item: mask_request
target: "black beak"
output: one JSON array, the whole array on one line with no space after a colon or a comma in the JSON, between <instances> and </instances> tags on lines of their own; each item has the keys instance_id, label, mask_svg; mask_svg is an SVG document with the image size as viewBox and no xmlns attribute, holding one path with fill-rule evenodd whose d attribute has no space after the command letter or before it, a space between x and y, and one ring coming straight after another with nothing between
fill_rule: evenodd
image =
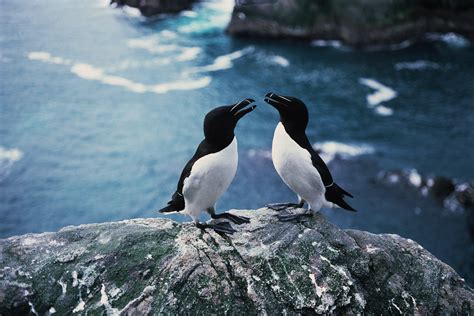
<instances>
[{"instance_id":1,"label":"black beak","mask_svg":"<svg viewBox=\"0 0 474 316\"><path fill-rule=\"evenodd\" d=\"M286 97L275 94L270 92L265 95L265 97L264 101L271 105L278 110L281 110L287 107L291 104L292 100L291 100Z\"/></svg>"},{"instance_id":2,"label":"black beak","mask_svg":"<svg viewBox=\"0 0 474 316\"><path fill-rule=\"evenodd\" d=\"M230 111L236 120L237 121L241 119L242 117L251 112L256 108L256 104L251 105L256 101L250 98L247 98L236 104L232 107Z\"/></svg>"}]
</instances>

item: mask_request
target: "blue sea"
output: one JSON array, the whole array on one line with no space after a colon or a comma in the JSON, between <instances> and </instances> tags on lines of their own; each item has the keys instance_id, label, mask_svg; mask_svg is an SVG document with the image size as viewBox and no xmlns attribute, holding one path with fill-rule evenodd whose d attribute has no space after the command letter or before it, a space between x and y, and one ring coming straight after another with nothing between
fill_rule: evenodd
<instances>
[{"instance_id":1,"label":"blue sea","mask_svg":"<svg viewBox=\"0 0 474 316\"><path fill-rule=\"evenodd\" d=\"M164 206L174 191L182 168L203 138L202 119L212 107L234 103L246 97L257 99L258 108L239 123L236 132L239 143L239 166L236 177L228 191L218 203L218 210L257 208L273 202L295 201L295 197L277 176L270 159L271 141L279 115L262 100L267 91L296 96L306 102L310 113L309 138L322 152L338 183L356 196L350 203L360 211L352 214L339 209L321 211L335 224L344 228L361 229L376 233L395 233L414 240L452 266L473 285L474 277L474 243L466 220L471 210L451 209L441 202L423 195L416 188L420 176L444 176L462 183L474 180L474 44L455 34L430 34L422 44L403 43L382 49L354 50L334 41L302 42L233 38L224 33L234 1L206 1L181 14L145 19L133 8L110 8L105 0L0 1L0 238L26 233L55 231L67 225L161 216L155 211ZM380 173L399 169L408 174L409 184L380 182ZM187 221L185 217L174 215L174 220Z\"/></svg>"}]
</instances>

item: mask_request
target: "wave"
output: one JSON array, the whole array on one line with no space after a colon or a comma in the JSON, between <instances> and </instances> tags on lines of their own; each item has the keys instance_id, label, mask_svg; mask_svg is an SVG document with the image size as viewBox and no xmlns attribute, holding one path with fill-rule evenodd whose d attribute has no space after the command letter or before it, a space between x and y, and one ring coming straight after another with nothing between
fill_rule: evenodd
<instances>
[{"instance_id":1,"label":"wave","mask_svg":"<svg viewBox=\"0 0 474 316\"><path fill-rule=\"evenodd\" d=\"M190 79L177 81L173 82L154 85L149 87L149 92L154 92L159 94L168 92L172 90L192 90L204 88L210 84L213 78L207 76L197 79Z\"/></svg>"},{"instance_id":2,"label":"wave","mask_svg":"<svg viewBox=\"0 0 474 316\"><path fill-rule=\"evenodd\" d=\"M144 61L140 60L125 60L116 65L115 65L111 67L107 67L105 70L110 72L114 72L129 69L140 68L156 66L160 66L169 64L174 60L171 58L166 57L168 58L156 58Z\"/></svg>"},{"instance_id":3,"label":"wave","mask_svg":"<svg viewBox=\"0 0 474 316\"><path fill-rule=\"evenodd\" d=\"M188 77L172 82L149 85L136 82L123 77L108 74L104 69L85 63L68 61L63 63L64 59L52 56L48 53L44 52L33 52L28 55L30 59L48 63L56 60L55 64L66 65L72 64L70 71L78 77L86 80L97 81L107 85L121 87L129 91L137 93L151 92L159 94L166 93L173 90L191 90L203 88L209 85L212 80L208 75L200 78L188 78Z\"/></svg>"},{"instance_id":4,"label":"wave","mask_svg":"<svg viewBox=\"0 0 474 316\"><path fill-rule=\"evenodd\" d=\"M332 141L327 141L323 142L318 142L312 145L319 153L322 159L327 163L331 161L337 156L345 159L358 156L370 154L374 153L375 149L371 146L366 144L351 144L343 143ZM255 157L263 158L271 160L271 150L261 150L252 149L247 152L248 157L252 158Z\"/></svg>"},{"instance_id":5,"label":"wave","mask_svg":"<svg viewBox=\"0 0 474 316\"><path fill-rule=\"evenodd\" d=\"M213 63L205 66L193 67L185 72L189 74L193 73L212 72L232 68L233 64L232 61L241 57L255 50L253 46L250 46L243 49L233 52L229 54L223 55L216 58Z\"/></svg>"},{"instance_id":6,"label":"wave","mask_svg":"<svg viewBox=\"0 0 474 316\"><path fill-rule=\"evenodd\" d=\"M396 91L380 83L373 79L367 78L359 78L359 83L369 87L370 88L376 90L372 93L366 96L368 105L371 107L378 105L383 102L386 102L396 97L397 95Z\"/></svg>"},{"instance_id":7,"label":"wave","mask_svg":"<svg viewBox=\"0 0 474 316\"><path fill-rule=\"evenodd\" d=\"M331 161L337 156L347 159L348 158L353 157L370 154L374 154L375 150L372 146L365 144L352 144L342 143L334 141L327 141L323 142L318 142L313 145L313 147L319 150L322 159L327 163Z\"/></svg>"},{"instance_id":8,"label":"wave","mask_svg":"<svg viewBox=\"0 0 474 316\"><path fill-rule=\"evenodd\" d=\"M289 60L283 57L278 55L273 55L275 56L271 56L269 59L271 62L279 65L283 67L288 67L290 64Z\"/></svg>"},{"instance_id":9,"label":"wave","mask_svg":"<svg viewBox=\"0 0 474 316\"><path fill-rule=\"evenodd\" d=\"M247 154L249 158L253 158L255 157L267 159L272 159L272 155L270 150L256 149L251 149L249 150L248 150Z\"/></svg>"},{"instance_id":10,"label":"wave","mask_svg":"<svg viewBox=\"0 0 474 316\"><path fill-rule=\"evenodd\" d=\"M151 92L161 94L174 90L193 90L203 88L209 85L212 79L208 76L195 79L185 79L172 82L152 85L147 85L140 83L138 83L122 77L105 74L102 69L87 64L79 63L75 63L71 69L71 72L84 79L98 81L104 84L122 87L130 91L138 93Z\"/></svg>"},{"instance_id":11,"label":"wave","mask_svg":"<svg viewBox=\"0 0 474 316\"><path fill-rule=\"evenodd\" d=\"M190 10L183 10L185 11L181 11L180 14L182 16L190 18L194 18L198 16L198 13L195 12Z\"/></svg>"},{"instance_id":12,"label":"wave","mask_svg":"<svg viewBox=\"0 0 474 316\"><path fill-rule=\"evenodd\" d=\"M98 0L96 4L96 7L101 8L108 8L110 5L110 1L108 0Z\"/></svg>"},{"instance_id":13,"label":"wave","mask_svg":"<svg viewBox=\"0 0 474 316\"><path fill-rule=\"evenodd\" d=\"M165 29L165 30L160 31L158 34L158 36L165 38L172 39L176 38L177 36L176 32L168 30Z\"/></svg>"},{"instance_id":14,"label":"wave","mask_svg":"<svg viewBox=\"0 0 474 316\"><path fill-rule=\"evenodd\" d=\"M139 17L141 18L142 16L140 10L136 8L125 5L124 4L121 8L124 13L130 17L134 17L135 18Z\"/></svg>"},{"instance_id":15,"label":"wave","mask_svg":"<svg viewBox=\"0 0 474 316\"><path fill-rule=\"evenodd\" d=\"M440 65L434 62L423 60L416 60L418 61L406 62L400 62L395 64L394 68L399 71L400 70L416 70L435 69L439 69Z\"/></svg>"},{"instance_id":16,"label":"wave","mask_svg":"<svg viewBox=\"0 0 474 316\"><path fill-rule=\"evenodd\" d=\"M32 51L34 52L29 52L27 56L29 60L35 60L47 63L55 64L60 65L68 65L72 63L71 60L53 56L46 52L40 51Z\"/></svg>"},{"instance_id":17,"label":"wave","mask_svg":"<svg viewBox=\"0 0 474 316\"><path fill-rule=\"evenodd\" d=\"M23 152L17 148L7 149L1 146L0 147L0 181L1 181L9 174L14 163L22 159L23 155Z\"/></svg>"},{"instance_id":18,"label":"wave","mask_svg":"<svg viewBox=\"0 0 474 316\"><path fill-rule=\"evenodd\" d=\"M186 47L180 46L173 44L162 44L159 37L172 38L177 34L171 31L165 30L160 32L158 36L152 36L141 38L135 39L131 39L127 41L127 46L131 48L142 49L154 54L158 54L172 52L176 52L176 56L173 60L180 61L189 61L194 59L201 53L202 49L199 47Z\"/></svg>"},{"instance_id":19,"label":"wave","mask_svg":"<svg viewBox=\"0 0 474 316\"><path fill-rule=\"evenodd\" d=\"M455 47L460 47L458 48L466 47L470 45L470 41L468 40L464 37L458 34L454 33L448 33L444 34L436 33L428 33L425 37L429 40L436 41L440 41L450 46Z\"/></svg>"},{"instance_id":20,"label":"wave","mask_svg":"<svg viewBox=\"0 0 474 316\"><path fill-rule=\"evenodd\" d=\"M143 84L137 83L122 77L116 76L108 75L101 69L88 64L82 63L75 63L71 68L71 72L81 78L88 80L99 81L105 84L122 87L130 91L139 93L143 93L147 91L147 87Z\"/></svg>"},{"instance_id":21,"label":"wave","mask_svg":"<svg viewBox=\"0 0 474 316\"><path fill-rule=\"evenodd\" d=\"M189 61L195 59L201 53L202 49L199 47L184 47L186 48L182 48L182 52L177 56L175 58L176 61Z\"/></svg>"},{"instance_id":22,"label":"wave","mask_svg":"<svg viewBox=\"0 0 474 316\"><path fill-rule=\"evenodd\" d=\"M382 105L377 105L374 110L376 114L383 116L389 116L393 115L394 110L390 108Z\"/></svg>"},{"instance_id":23,"label":"wave","mask_svg":"<svg viewBox=\"0 0 474 316\"><path fill-rule=\"evenodd\" d=\"M198 12L190 11L196 14L182 13L180 14L188 18L192 17L192 18L200 16L200 18L192 22L178 28L179 33L192 34L202 34L210 32L219 31L226 27L230 19L234 6L234 0L217 0L215 1L206 1L197 6L195 10ZM204 10L203 14L199 15L199 11Z\"/></svg>"},{"instance_id":24,"label":"wave","mask_svg":"<svg viewBox=\"0 0 474 316\"><path fill-rule=\"evenodd\" d=\"M155 35L150 37L146 37L137 39L131 39L127 41L127 46L131 48L136 48L143 49L151 53L161 53L172 52L178 50L179 46L172 44L160 44L160 40Z\"/></svg>"},{"instance_id":25,"label":"wave","mask_svg":"<svg viewBox=\"0 0 474 316\"><path fill-rule=\"evenodd\" d=\"M314 47L328 47L339 48L343 47L343 46L341 42L337 40L315 40L311 41L310 45Z\"/></svg>"},{"instance_id":26,"label":"wave","mask_svg":"<svg viewBox=\"0 0 474 316\"><path fill-rule=\"evenodd\" d=\"M206 8L214 10L220 13L224 13L231 14L234 8L234 0L216 0L212 1L206 2Z\"/></svg>"},{"instance_id":27,"label":"wave","mask_svg":"<svg viewBox=\"0 0 474 316\"><path fill-rule=\"evenodd\" d=\"M426 197L431 196L441 201L445 209L454 212L463 212L474 204L474 183L461 183L455 180L441 176L428 176L420 174L416 169L405 169L403 170L398 170L382 171L378 173L377 178L378 181L389 185L398 185L417 190L421 195Z\"/></svg>"}]
</instances>

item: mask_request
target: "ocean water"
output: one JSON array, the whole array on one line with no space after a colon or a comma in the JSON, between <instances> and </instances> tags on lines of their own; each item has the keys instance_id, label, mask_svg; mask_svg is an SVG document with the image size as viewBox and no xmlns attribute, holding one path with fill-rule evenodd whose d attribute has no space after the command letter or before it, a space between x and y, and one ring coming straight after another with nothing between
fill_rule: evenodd
<instances>
[{"instance_id":1,"label":"ocean water","mask_svg":"<svg viewBox=\"0 0 474 316\"><path fill-rule=\"evenodd\" d=\"M337 182L356 196L350 203L360 211L354 214L340 210L322 210L330 220L341 227L367 230L376 233L395 233L414 240L452 266L472 284L474 279L474 246L466 220L468 211L449 211L438 201L425 197L409 186L382 184L377 177L380 172L396 169L411 170L416 184L416 174L445 176L464 182L474 180L474 75L474 45L454 34L427 36L427 43L412 45L405 43L382 50L352 50L335 41L316 41L312 43L231 38L224 33L234 1L205 2L182 14L145 21L134 8L117 9L108 7L108 1L0 1L0 238L24 233L54 231L68 225L157 216L156 210L165 205L174 190L182 168L202 138L202 119L211 108L251 97L257 100L258 108L239 123L236 133L239 141L239 168L234 182L218 204L218 210L256 208L272 202L294 201L295 197L277 176L270 159L272 135L279 116L262 100L269 91L300 97L308 105L310 113L309 139L323 151ZM174 215L173 219L184 221L185 217Z\"/></svg>"}]
</instances>

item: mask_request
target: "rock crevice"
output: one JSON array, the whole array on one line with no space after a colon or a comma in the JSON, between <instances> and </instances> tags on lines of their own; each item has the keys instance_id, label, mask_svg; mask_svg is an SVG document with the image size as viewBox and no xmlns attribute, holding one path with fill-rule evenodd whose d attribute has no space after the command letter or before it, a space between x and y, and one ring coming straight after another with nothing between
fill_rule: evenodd
<instances>
[{"instance_id":1,"label":"rock crevice","mask_svg":"<svg viewBox=\"0 0 474 316\"><path fill-rule=\"evenodd\" d=\"M278 223L273 210L262 209L253 211L238 211L251 218L251 224L238 226L239 232L228 238L223 238L212 231L203 232L189 223L180 224L164 219L136 219L113 223L95 224L67 227L56 233L31 234L0 240L0 315L35 313L82 314L88 313L116 315L123 314L287 314L356 313L383 314L388 311L395 314L470 313L474 312L474 293L454 270L437 259L415 242L396 235L378 235L356 230L341 230L327 221L320 213L312 219L294 223Z\"/></svg>"}]
</instances>

